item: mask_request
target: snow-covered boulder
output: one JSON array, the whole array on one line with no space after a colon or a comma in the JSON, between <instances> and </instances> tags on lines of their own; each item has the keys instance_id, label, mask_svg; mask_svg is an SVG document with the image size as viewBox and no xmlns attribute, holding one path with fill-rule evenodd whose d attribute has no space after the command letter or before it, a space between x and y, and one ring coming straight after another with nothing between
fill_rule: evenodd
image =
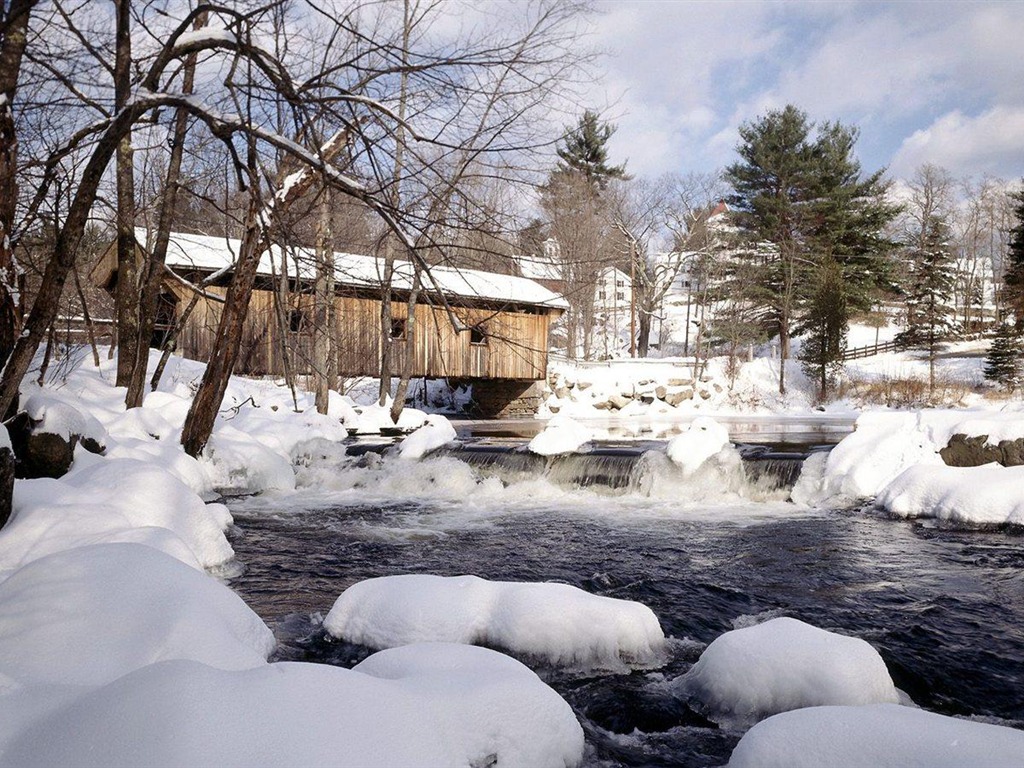
<instances>
[{"instance_id":1,"label":"snow-covered boulder","mask_svg":"<svg viewBox=\"0 0 1024 768\"><path fill-rule=\"evenodd\" d=\"M858 705L899 702L899 695L878 652L866 641L829 632L791 618L776 618L755 626L730 631L715 639L705 650L695 665L680 681L680 691L698 702L717 721L748 724L773 714L799 708L826 705Z\"/></svg>"},{"instance_id":2,"label":"snow-covered boulder","mask_svg":"<svg viewBox=\"0 0 1024 768\"><path fill-rule=\"evenodd\" d=\"M262 621L230 588L150 547L137 544L108 544L81 547L35 560L0 584L0 677L21 685L101 685L154 662L169 659L193 659L223 669L243 669L262 665L274 646L274 636Z\"/></svg>"},{"instance_id":3,"label":"snow-covered boulder","mask_svg":"<svg viewBox=\"0 0 1024 768\"><path fill-rule=\"evenodd\" d=\"M953 718L910 707L882 704L869 706L847 707L831 706L802 709L774 716L756 725L744 735L732 754L727 768L864 768L1018 768L1024 764L1024 732L1017 729Z\"/></svg>"},{"instance_id":4,"label":"snow-covered boulder","mask_svg":"<svg viewBox=\"0 0 1024 768\"><path fill-rule=\"evenodd\" d=\"M908 518L932 518L969 525L1015 524L1024 526L1024 466L1003 467L997 464L968 468L929 464L910 467L884 488L876 500L877 505L898 516Z\"/></svg>"},{"instance_id":5,"label":"snow-covered boulder","mask_svg":"<svg viewBox=\"0 0 1024 768\"><path fill-rule=\"evenodd\" d=\"M549 456L571 453L575 452L592 439L591 431L575 420L567 416L560 414L551 418L543 430L532 439L528 445L528 450L538 455Z\"/></svg>"},{"instance_id":6,"label":"snow-covered boulder","mask_svg":"<svg viewBox=\"0 0 1024 768\"><path fill-rule=\"evenodd\" d=\"M156 465L136 460L93 457L91 462L78 461L71 472L60 480L48 479L22 480L15 485L12 518L0 532L0 573L11 570L41 556L83 545L115 541L149 542L186 563L209 567L221 565L233 557L234 553L224 534L226 523L222 508L208 507L188 486Z\"/></svg>"},{"instance_id":7,"label":"snow-covered boulder","mask_svg":"<svg viewBox=\"0 0 1024 768\"><path fill-rule=\"evenodd\" d=\"M709 417L697 417L678 435L668 442L666 448L667 456L682 469L684 476L692 475L710 458L731 445L727 428Z\"/></svg>"},{"instance_id":8,"label":"snow-covered boulder","mask_svg":"<svg viewBox=\"0 0 1024 768\"><path fill-rule=\"evenodd\" d=\"M427 417L426 423L404 438L398 447L399 456L404 459L418 459L456 440L457 432L446 417L434 414Z\"/></svg>"},{"instance_id":9,"label":"snow-covered boulder","mask_svg":"<svg viewBox=\"0 0 1024 768\"><path fill-rule=\"evenodd\" d=\"M538 659L553 665L589 668L620 669L630 665L647 666L659 663L665 640L658 619L649 608L639 603L590 594L567 584L549 583L490 582L474 576L444 577L429 575L402 575L370 579L354 584L339 597L323 623L330 635L375 648L388 648L420 642L445 642L487 645Z\"/></svg>"},{"instance_id":10,"label":"snow-covered boulder","mask_svg":"<svg viewBox=\"0 0 1024 768\"><path fill-rule=\"evenodd\" d=\"M367 660L354 670L317 664L277 663L238 672L223 671L192 661L170 661L145 667L87 695L36 722L16 737L4 756L5 763L23 768L84 765L129 768L175 766L212 766L225 767L324 765L358 768L406 766L498 766L514 768L564 768L581 763L584 735L570 707L532 672L510 658L482 648L433 646L401 648Z\"/></svg>"},{"instance_id":11,"label":"snow-covered boulder","mask_svg":"<svg viewBox=\"0 0 1024 768\"><path fill-rule=\"evenodd\" d=\"M379 434L383 431L397 430L401 432L411 432L427 423L427 414L421 410L410 408L403 408L397 424L391 419L390 413L392 400L389 396L383 406L378 403L367 405L357 406L354 418L350 415L346 417L344 425L350 433L357 435Z\"/></svg>"}]
</instances>

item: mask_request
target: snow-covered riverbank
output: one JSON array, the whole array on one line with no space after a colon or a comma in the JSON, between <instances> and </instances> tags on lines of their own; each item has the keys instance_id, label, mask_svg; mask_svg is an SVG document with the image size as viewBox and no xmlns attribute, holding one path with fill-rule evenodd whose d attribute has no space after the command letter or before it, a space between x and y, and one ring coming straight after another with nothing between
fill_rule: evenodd
<instances>
[{"instance_id":1,"label":"snow-covered riverbank","mask_svg":"<svg viewBox=\"0 0 1024 768\"><path fill-rule=\"evenodd\" d=\"M224 532L232 522L227 507L211 501L219 489L267 493L270 504L315 487L331 488L314 458L318 448L345 439L352 418L373 418L372 408L353 416L351 403L338 398L328 416L317 415L303 392L296 411L289 392L268 382L234 379L208 451L198 462L181 453L177 439L201 365L177 360L160 391L149 395L143 408L124 412L123 392L111 386L112 366L77 368L58 387L26 388L44 425L69 420L69 407L84 417L107 450L101 457L78 448L71 471L60 479L18 480L12 519L0 536L0 765L285 765L303 762L356 765L574 765L584 759L583 734L571 710L532 670L498 652L459 645L410 645L382 652L349 671L316 664L268 664L274 639L264 623L223 583L203 573L231 575L233 552ZM970 418L962 413L862 416L857 432L804 477L798 501L821 504L878 496L895 514L934 514L972 522L973 509L946 492L941 505L919 490L942 471L935 459L944 439L957 430L1003 438L1024 435L1019 418L979 413ZM383 494L435 492L426 487L462 478L458 497L502 500L502 483L481 479L454 458L419 461L421 453L452 436L436 421L400 455L357 466L341 486L367 488ZM984 479L1008 505L997 521L1019 522L1014 468L963 470L962 487ZM485 625L469 629L467 637L486 637L500 628L509 638L522 628L514 615L485 610ZM689 467L688 443L712 457L725 442L691 437L677 443L676 467ZM1004 727L989 737L1012 750L1024 734ZM571 622L573 642L586 644L586 621ZM695 486L676 486L659 501L662 508ZM851 764L860 753L855 743L835 764ZM577 596L547 606L557 612L581 602ZM557 657L559 637L542 646ZM799 702L818 701L809 689ZM977 764L972 751L961 765ZM642 611L644 628L654 617ZM942 511L953 505L960 518Z\"/></svg>"}]
</instances>

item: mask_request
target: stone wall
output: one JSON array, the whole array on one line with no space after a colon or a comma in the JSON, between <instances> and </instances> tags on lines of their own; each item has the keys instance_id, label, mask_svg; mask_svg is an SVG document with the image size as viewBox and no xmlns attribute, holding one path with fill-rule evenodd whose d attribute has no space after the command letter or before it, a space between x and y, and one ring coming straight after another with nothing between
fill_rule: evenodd
<instances>
[{"instance_id":1,"label":"stone wall","mask_svg":"<svg viewBox=\"0 0 1024 768\"><path fill-rule=\"evenodd\" d=\"M454 384L467 383L472 384L472 415L483 418L524 419L534 418L541 403L543 382L499 379L477 379L470 382L453 382Z\"/></svg>"}]
</instances>

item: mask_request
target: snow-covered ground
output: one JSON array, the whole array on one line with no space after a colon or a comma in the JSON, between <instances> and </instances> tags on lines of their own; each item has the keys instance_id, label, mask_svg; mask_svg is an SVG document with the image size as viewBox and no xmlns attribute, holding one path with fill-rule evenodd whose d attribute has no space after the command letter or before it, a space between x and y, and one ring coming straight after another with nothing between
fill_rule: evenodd
<instances>
[{"instance_id":1,"label":"snow-covered ground","mask_svg":"<svg viewBox=\"0 0 1024 768\"><path fill-rule=\"evenodd\" d=\"M383 410L335 397L329 415L315 414L309 394L297 396L269 381L232 379L209 449L199 461L183 455L177 441L202 365L174 359L161 386L140 409L124 412L123 391L112 386L113 363L79 365L53 387L24 386L31 409L53 432L82 431L107 446L102 457L77 448L72 470L63 478L17 481L12 519L0 532L0 765L288 765L303 763L354 765L577 765L584 757L583 733L568 705L531 670L502 653L462 643L481 642L570 664L654 663L664 641L657 617L642 605L596 597L559 585L490 584L471 578L442 587L419 582L343 594L327 624L385 649L350 670L322 665L266 662L273 648L269 629L226 585L203 572L231 573L233 553L224 532L232 520L226 506L210 502L220 489L260 493L269 506L310 492L358 490L362 497L447 493L460 505L504 506L510 499L574 498L593 515L596 496L529 481L510 492L496 479L482 480L457 458L428 456L454 436L446 421L413 412L409 426L420 426L392 456L326 467L317 456L337 457L338 443L357 422L383 424ZM832 764L854 764L862 756L891 755L948 755L941 745L952 739L966 746L948 764L980 765L981 744L992 743L994 756L1021 754L1022 732L894 707L891 683L870 645L783 620L725 636L709 647L686 684L719 709L753 718L800 707L761 723L736 750L735 765L798 764L790 745L807 743L807 753ZM945 468L937 452L953 434L987 435L990 443L1024 437L1024 412L1017 406L996 410L868 413L859 419L856 432L830 454L810 461L790 505L774 502L766 514L827 514L833 504L872 500L900 516L935 516L969 522L1022 522L1020 469L991 466L961 470ZM630 509L660 515L694 493L741 494L730 484L739 459L714 419L701 419L647 469L664 488L606 505L609 517ZM612 373L576 391L648 386L661 379L647 363L633 371ZM768 360L754 360L739 373L764 409L777 371ZM715 368L694 392L704 404L736 408ZM579 400L558 419L578 446L587 426L572 416L595 410ZM770 402L796 412L811 406L795 396ZM664 393L685 387L669 363ZM651 403L635 397L629 417L663 399L655 392ZM686 417L706 412L695 400Z\"/></svg>"}]
</instances>

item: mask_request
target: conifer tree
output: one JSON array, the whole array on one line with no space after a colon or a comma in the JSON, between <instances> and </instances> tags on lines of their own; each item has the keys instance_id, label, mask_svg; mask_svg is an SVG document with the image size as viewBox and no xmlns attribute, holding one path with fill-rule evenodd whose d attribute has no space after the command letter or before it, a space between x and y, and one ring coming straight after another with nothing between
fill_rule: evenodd
<instances>
[{"instance_id":1,"label":"conifer tree","mask_svg":"<svg viewBox=\"0 0 1024 768\"><path fill-rule=\"evenodd\" d=\"M913 309L914 323L894 339L902 347L925 350L929 364L929 392L933 394L935 386L935 362L939 354L945 347L945 343L955 335L954 317L955 310L951 303L956 273L948 226L941 218L932 216L926 223L921 246L911 252L911 265L910 288L906 300L909 309Z\"/></svg>"},{"instance_id":2,"label":"conifer tree","mask_svg":"<svg viewBox=\"0 0 1024 768\"><path fill-rule=\"evenodd\" d=\"M1007 258L1007 267L1004 279L1004 294L1007 305L1013 309L1015 322L1015 330L1018 335L1024 332L1024 187L1019 191L1010 195L1015 200L1014 211L1015 222L1010 231L1010 237Z\"/></svg>"},{"instance_id":3,"label":"conifer tree","mask_svg":"<svg viewBox=\"0 0 1024 768\"><path fill-rule=\"evenodd\" d=\"M984 377L1004 387L1012 393L1019 385L1021 381L1022 353L1020 336L1013 327L1004 322L998 330L987 354L983 370Z\"/></svg>"},{"instance_id":4,"label":"conifer tree","mask_svg":"<svg viewBox=\"0 0 1024 768\"><path fill-rule=\"evenodd\" d=\"M817 269L815 288L810 299L806 316L799 326L799 330L808 334L798 354L805 372L819 381L819 399L824 401L828 394L830 386L835 380L842 367L848 328L848 315L846 286L841 265L833 259L827 259Z\"/></svg>"},{"instance_id":5,"label":"conifer tree","mask_svg":"<svg viewBox=\"0 0 1024 768\"><path fill-rule=\"evenodd\" d=\"M859 133L853 128L829 122L816 126L803 111L790 104L740 127L739 161L726 169L725 179L735 190L729 201L737 213L736 220L747 241L746 258L760 266L760 279L751 282L752 299L763 307L765 324L778 335L782 362L789 357L792 328L821 329L820 322L799 323L826 301L818 292L826 284L841 292L833 298L843 312L869 309L880 290L889 286L888 256L895 246L881 234L899 210L883 200L886 188L881 171L864 177L853 151ZM831 262L830 276L837 265L841 277L821 282L819 270ZM833 347L834 336L813 341L822 351ZM780 365L779 393L785 393L785 365Z\"/></svg>"},{"instance_id":6,"label":"conifer tree","mask_svg":"<svg viewBox=\"0 0 1024 768\"><path fill-rule=\"evenodd\" d=\"M608 164L607 143L616 130L615 126L601 120L596 112L587 109L580 118L576 127L568 129L563 140L564 146L556 150L559 158L558 171L563 173L570 172L580 173L599 191L606 189L610 179L627 178L624 165L612 166Z\"/></svg>"}]
</instances>

